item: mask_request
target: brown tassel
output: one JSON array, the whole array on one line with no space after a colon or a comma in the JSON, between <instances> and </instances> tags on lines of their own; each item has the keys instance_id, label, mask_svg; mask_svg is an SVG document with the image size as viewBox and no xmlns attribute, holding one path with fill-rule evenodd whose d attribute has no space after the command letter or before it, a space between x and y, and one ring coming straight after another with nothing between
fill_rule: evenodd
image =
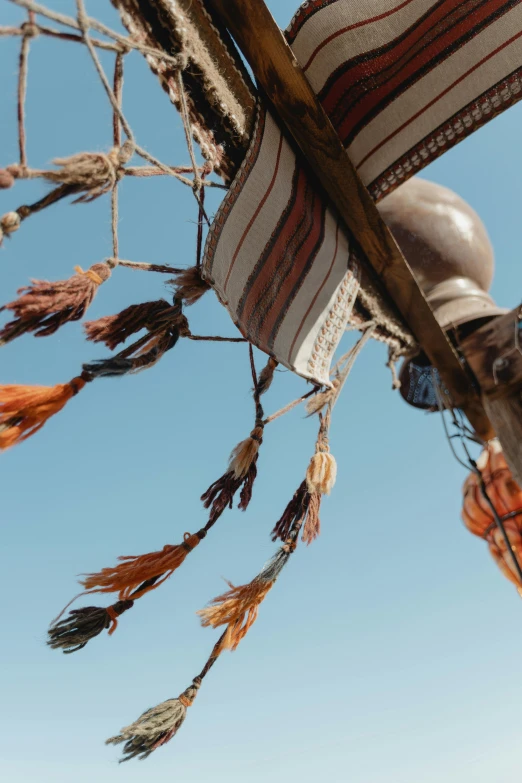
<instances>
[{"instance_id":1,"label":"brown tassel","mask_svg":"<svg viewBox=\"0 0 522 783\"><path fill-rule=\"evenodd\" d=\"M85 579L81 580L81 584L90 592L107 593L117 593L120 601L134 600L155 589L171 576L174 572L184 561L187 556L200 542L206 535L206 530L202 529L195 534L185 533L183 543L178 545L166 545L162 550L139 556L124 556L117 558L123 562L113 567L103 568L100 572L86 575Z\"/></svg>"},{"instance_id":2,"label":"brown tassel","mask_svg":"<svg viewBox=\"0 0 522 783\"><path fill-rule=\"evenodd\" d=\"M306 515L303 528L302 541L308 545L314 541L319 536L321 527L319 514L321 501L321 493L308 493L307 502Z\"/></svg>"},{"instance_id":3,"label":"brown tassel","mask_svg":"<svg viewBox=\"0 0 522 783\"><path fill-rule=\"evenodd\" d=\"M198 301L210 288L210 285L202 278L200 269L197 267L191 267L176 274L174 278L168 282L175 286L176 294L180 296L183 301L186 305L191 305Z\"/></svg>"},{"instance_id":4,"label":"brown tassel","mask_svg":"<svg viewBox=\"0 0 522 783\"><path fill-rule=\"evenodd\" d=\"M307 488L306 481L303 481L294 494L292 498L286 507L281 517L276 524L272 532L272 540L275 541L278 539L285 541L292 527L295 522L304 518L306 514L307 505L309 494Z\"/></svg>"},{"instance_id":5,"label":"brown tassel","mask_svg":"<svg viewBox=\"0 0 522 783\"><path fill-rule=\"evenodd\" d=\"M252 497L253 486L257 475L257 464L259 449L262 443L265 423L264 418L264 412L260 400L261 395L267 391L272 381L277 362L270 357L258 380L256 375L252 349L250 345L250 360L254 384L253 395L256 413L255 426L248 438L238 443L231 453L227 472L219 479L211 485L201 498L205 508L211 507L210 521L214 522L223 512L226 507L232 508L233 500L236 492L242 487L238 509L246 510Z\"/></svg>"},{"instance_id":6,"label":"brown tassel","mask_svg":"<svg viewBox=\"0 0 522 783\"><path fill-rule=\"evenodd\" d=\"M138 372L153 366L161 359L165 352L172 349L176 345L180 335L179 329L175 327L169 328L162 332L148 334L114 356L84 364L83 369L95 378L102 377L116 377Z\"/></svg>"},{"instance_id":7,"label":"brown tassel","mask_svg":"<svg viewBox=\"0 0 522 783\"><path fill-rule=\"evenodd\" d=\"M237 445L232 452L227 472L219 479L211 485L201 497L205 508L211 508L209 521L215 522L227 507L232 508L233 500L237 491L242 487L239 506L240 510L246 510L252 497L253 486L257 473L257 462L259 448L262 442L263 425L258 421L256 426L252 431L249 437Z\"/></svg>"},{"instance_id":8,"label":"brown tassel","mask_svg":"<svg viewBox=\"0 0 522 783\"><path fill-rule=\"evenodd\" d=\"M61 649L66 655L75 652L85 647L88 642L100 634L103 630L108 629L109 636L115 631L118 623L118 617L133 606L132 600L118 602L107 608L95 607L85 607L71 611L68 617L53 624L47 633L49 637L47 643L52 649Z\"/></svg>"},{"instance_id":9,"label":"brown tassel","mask_svg":"<svg viewBox=\"0 0 522 783\"><path fill-rule=\"evenodd\" d=\"M274 376L275 370L279 364L274 358L270 357L266 365L260 373L256 389L259 396L265 393L271 386Z\"/></svg>"},{"instance_id":10,"label":"brown tassel","mask_svg":"<svg viewBox=\"0 0 522 783\"><path fill-rule=\"evenodd\" d=\"M77 274L69 279L55 282L33 280L31 285L18 290L19 298L1 308L11 310L17 317L0 329L0 344L4 344L25 333L34 332L36 336L44 336L54 333L66 322L79 320L93 300L100 285L110 277L112 268L106 263L98 263L85 272L79 267L75 267Z\"/></svg>"},{"instance_id":11,"label":"brown tassel","mask_svg":"<svg viewBox=\"0 0 522 783\"><path fill-rule=\"evenodd\" d=\"M257 463L259 447L263 439L255 433L262 431L261 427L256 427L249 438L238 444L232 453L227 472L209 487L201 497L205 508L211 508L209 521L215 522L227 507L232 508L234 496L242 486L238 508L243 511L247 509L252 497L253 487L257 473Z\"/></svg>"},{"instance_id":12,"label":"brown tassel","mask_svg":"<svg viewBox=\"0 0 522 783\"><path fill-rule=\"evenodd\" d=\"M302 540L309 545L320 534L320 521L319 514L321 499L320 493L309 493L306 479L300 485L272 531L272 540L286 540L294 526L298 524L304 526Z\"/></svg>"},{"instance_id":13,"label":"brown tassel","mask_svg":"<svg viewBox=\"0 0 522 783\"><path fill-rule=\"evenodd\" d=\"M232 508L233 503L233 499L237 491L241 486L244 480L235 478L233 473L227 472L209 487L201 497L205 508L212 508L208 519L213 523L218 519L227 507Z\"/></svg>"},{"instance_id":14,"label":"brown tassel","mask_svg":"<svg viewBox=\"0 0 522 783\"><path fill-rule=\"evenodd\" d=\"M86 372L74 378L68 383L53 387L17 385L13 384L0 386L0 450L6 449L25 440L42 428L49 418L60 411L70 399L78 393L91 378Z\"/></svg>"},{"instance_id":15,"label":"brown tassel","mask_svg":"<svg viewBox=\"0 0 522 783\"><path fill-rule=\"evenodd\" d=\"M102 342L111 350L121 343L125 342L128 337L143 329L151 331L156 331L171 324L186 323L186 318L182 315L179 307L170 305L166 300L160 300L132 305L117 314L103 317L97 320L85 322L84 327L88 340L94 342Z\"/></svg>"}]
</instances>

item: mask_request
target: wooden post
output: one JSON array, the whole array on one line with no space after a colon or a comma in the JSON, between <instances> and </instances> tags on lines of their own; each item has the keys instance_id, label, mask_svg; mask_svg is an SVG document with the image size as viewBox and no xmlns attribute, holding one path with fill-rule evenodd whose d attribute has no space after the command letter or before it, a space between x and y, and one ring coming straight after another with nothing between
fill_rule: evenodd
<instances>
[{"instance_id":1,"label":"wooden post","mask_svg":"<svg viewBox=\"0 0 522 783\"><path fill-rule=\"evenodd\" d=\"M460 343L460 347L474 373L480 385L483 404L502 445L504 453L517 482L522 486L522 306L507 314L494 318Z\"/></svg>"},{"instance_id":2,"label":"wooden post","mask_svg":"<svg viewBox=\"0 0 522 783\"><path fill-rule=\"evenodd\" d=\"M335 130L295 58L283 35L263 0L209 0L209 4L225 24L249 63L260 85L268 97L275 111L297 143L341 217L361 247L387 292L432 363L439 371L456 404L463 409L478 434L485 440L493 435L493 430L472 382L453 347L437 322L412 271L379 214L371 197L359 178Z\"/></svg>"}]
</instances>

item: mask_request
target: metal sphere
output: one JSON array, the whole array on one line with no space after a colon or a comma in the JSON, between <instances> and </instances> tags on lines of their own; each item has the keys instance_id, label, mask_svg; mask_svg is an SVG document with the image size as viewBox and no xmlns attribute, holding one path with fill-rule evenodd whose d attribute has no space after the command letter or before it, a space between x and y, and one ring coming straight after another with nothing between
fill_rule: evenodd
<instances>
[{"instance_id":1,"label":"metal sphere","mask_svg":"<svg viewBox=\"0 0 522 783\"><path fill-rule=\"evenodd\" d=\"M450 189L414 176L379 203L379 210L416 276L441 326L449 328L477 319L499 314L506 311L497 307L487 292L491 284L494 270L494 254L486 229L476 212L460 197Z\"/></svg>"}]
</instances>

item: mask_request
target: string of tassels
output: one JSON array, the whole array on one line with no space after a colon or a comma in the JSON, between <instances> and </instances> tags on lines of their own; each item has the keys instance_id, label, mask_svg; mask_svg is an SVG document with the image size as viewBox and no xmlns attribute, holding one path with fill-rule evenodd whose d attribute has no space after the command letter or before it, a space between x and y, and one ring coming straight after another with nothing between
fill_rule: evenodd
<instances>
[{"instance_id":1,"label":"string of tassels","mask_svg":"<svg viewBox=\"0 0 522 783\"><path fill-rule=\"evenodd\" d=\"M265 423L264 418L264 412L259 398L269 389L278 363L270 357L258 380L254 364L252 346L249 346L251 369L253 380L253 396L255 407L255 425L248 437L236 445L231 454L227 471L205 491L201 497L205 508L210 508L210 519L217 519L227 507L232 508L234 497L241 488L240 499L238 507L242 510L246 510L252 497L253 487L257 473L257 462L260 447L262 443Z\"/></svg>"},{"instance_id":2,"label":"string of tassels","mask_svg":"<svg viewBox=\"0 0 522 783\"><path fill-rule=\"evenodd\" d=\"M296 522L285 542L250 583L236 587L232 586L229 591L213 600L210 606L198 612L203 626L211 626L215 628L227 625L214 648L202 671L179 697L165 701L143 713L136 721L122 729L119 734L106 740L106 744L124 744L121 762L130 760L137 757L143 759L174 737L186 718L188 707L192 705L204 678L219 656L226 649L235 650L257 618L259 606L275 583L296 547L301 522Z\"/></svg>"},{"instance_id":3,"label":"string of tassels","mask_svg":"<svg viewBox=\"0 0 522 783\"><path fill-rule=\"evenodd\" d=\"M369 322L361 338L337 363L333 370L332 387L313 395L306 405L307 415L318 415L320 423L315 452L309 463L304 481L298 487L272 532L272 540L285 540L296 521L301 521L303 529L302 539L307 545L313 542L320 533L321 525L320 516L321 497L330 493L335 483L337 472L337 463L329 449L329 431L333 409L358 355L370 337L375 327L374 322Z\"/></svg>"},{"instance_id":4,"label":"string of tassels","mask_svg":"<svg viewBox=\"0 0 522 783\"><path fill-rule=\"evenodd\" d=\"M80 194L73 203L90 202L113 189L125 173L124 165L129 161L134 152L134 144L128 140L120 147L114 147L109 153L97 152L93 153L85 152L65 158L60 158L53 161L59 168L55 170L33 170L24 165L14 164L2 170L3 187L11 187L15 180L40 178L59 186L31 205L24 205L0 217L0 245L4 235L9 235L19 228L22 221L66 197Z\"/></svg>"},{"instance_id":5,"label":"string of tassels","mask_svg":"<svg viewBox=\"0 0 522 783\"><path fill-rule=\"evenodd\" d=\"M229 583L230 590L218 596L211 601L210 605L198 611L203 626L216 628L226 624L226 631L223 643L224 649L235 650L257 618L260 605L275 583L296 548L298 536L302 525L303 519L295 519L283 544L253 580L245 585L235 586Z\"/></svg>"},{"instance_id":6,"label":"string of tassels","mask_svg":"<svg viewBox=\"0 0 522 783\"><path fill-rule=\"evenodd\" d=\"M119 600L118 608L115 604L107 609L100 607L88 607L86 612L72 610L65 619L61 619L69 604L53 622L48 632L48 644L53 648L69 653L83 648L89 639L94 638L110 625L111 615L125 604L124 612L131 608L133 602L162 584L181 566L187 556L204 538L230 503L213 503L207 524L195 534L185 533L184 541L177 545L166 545L162 550L138 556L122 556L116 566L104 568L99 572L89 574L80 581L86 592L79 595L98 593L117 593ZM243 505L251 497L252 485L256 474L255 465L260 441L255 440L256 434L255 427L249 438L239 444L234 450L231 458L229 474L221 486L221 498L225 497L225 491L237 490L243 482L244 488L240 498ZM266 392L270 386L277 363L270 359L253 386L257 420L262 422L263 412L259 402L260 394Z\"/></svg>"},{"instance_id":7,"label":"string of tassels","mask_svg":"<svg viewBox=\"0 0 522 783\"><path fill-rule=\"evenodd\" d=\"M123 755L119 763L136 758L145 759L155 750L165 744L174 737L186 718L187 710L192 704L205 677L223 650L226 631L215 645L205 665L199 675L195 677L190 685L176 698L168 700L146 711L135 721L122 729L119 734L106 740L106 744L119 744L124 743Z\"/></svg>"},{"instance_id":8,"label":"string of tassels","mask_svg":"<svg viewBox=\"0 0 522 783\"><path fill-rule=\"evenodd\" d=\"M88 607L84 612L73 610L62 620L63 611L49 629L49 645L71 653L82 648L86 643L107 628L115 629L111 623L115 614L130 609L135 601L167 580L215 524L227 506L231 507L234 495L242 485L239 508L245 508L251 498L253 482L257 473L257 458L265 424L277 417L279 412L265 420L260 398L271 385L277 363L270 358L258 379L253 361L253 353L250 346L250 352L256 420L254 429L248 438L238 444L232 452L228 470L203 496L205 506L211 509L207 523L197 534L186 533L182 544L167 545L160 551L138 556L122 556L118 564L87 575L81 582L87 593L117 593L119 601L106 609L102 607ZM308 544L316 538L320 531L320 507L322 495L329 494L334 484L336 475L336 461L329 451L328 438L332 409L362 344L363 336L357 345L341 359L334 371L333 388L317 393L316 389L296 401L300 402L311 394L306 412L319 415L320 423L315 452L310 462L304 480L295 493L272 532L272 539L287 542L292 530L301 529L303 541ZM128 311L87 328L94 338L112 344L122 341L130 330L127 323ZM140 323L154 329L156 322L147 320L155 314L167 321L172 308L165 303L150 303L139 310ZM254 590L259 600L263 600L266 580L255 581ZM253 610L247 625L255 619ZM292 403L282 411L294 407Z\"/></svg>"}]
</instances>

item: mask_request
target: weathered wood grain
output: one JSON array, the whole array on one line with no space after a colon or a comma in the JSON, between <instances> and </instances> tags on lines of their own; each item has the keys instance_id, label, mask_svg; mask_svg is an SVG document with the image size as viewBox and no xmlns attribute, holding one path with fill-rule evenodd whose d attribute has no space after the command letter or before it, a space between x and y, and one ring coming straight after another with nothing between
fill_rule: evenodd
<instances>
[{"instance_id":1,"label":"weathered wood grain","mask_svg":"<svg viewBox=\"0 0 522 783\"><path fill-rule=\"evenodd\" d=\"M505 315L494 318L461 342L461 348L479 383L482 393L487 395L490 400L510 396L522 387L522 306Z\"/></svg>"}]
</instances>

